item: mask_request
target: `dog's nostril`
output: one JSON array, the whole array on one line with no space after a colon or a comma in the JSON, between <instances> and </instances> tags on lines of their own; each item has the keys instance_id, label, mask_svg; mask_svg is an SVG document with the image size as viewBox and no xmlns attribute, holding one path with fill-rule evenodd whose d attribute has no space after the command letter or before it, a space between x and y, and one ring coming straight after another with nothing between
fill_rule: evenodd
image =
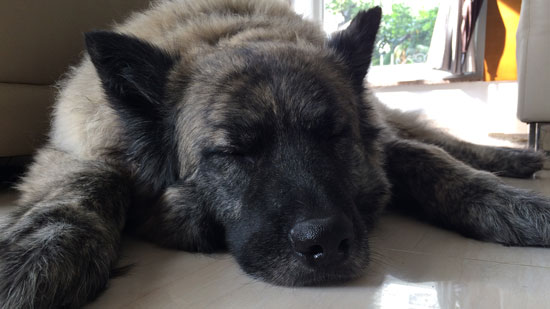
<instances>
[{"instance_id":1,"label":"dog's nostril","mask_svg":"<svg viewBox=\"0 0 550 309\"><path fill-rule=\"evenodd\" d=\"M341 241L338 247L338 252L343 254L347 254L349 251L350 244L349 243L349 239L345 239Z\"/></svg>"},{"instance_id":2,"label":"dog's nostril","mask_svg":"<svg viewBox=\"0 0 550 309\"><path fill-rule=\"evenodd\" d=\"M309 251L309 254L315 259L319 259L323 257L324 253L323 248L319 245L314 245L313 247L312 245Z\"/></svg>"}]
</instances>

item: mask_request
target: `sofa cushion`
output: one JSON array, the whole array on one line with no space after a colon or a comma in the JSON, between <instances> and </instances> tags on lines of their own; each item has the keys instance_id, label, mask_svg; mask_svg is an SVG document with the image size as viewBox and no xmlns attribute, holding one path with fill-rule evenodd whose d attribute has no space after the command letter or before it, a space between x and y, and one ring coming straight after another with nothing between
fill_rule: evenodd
<instances>
[{"instance_id":1,"label":"sofa cushion","mask_svg":"<svg viewBox=\"0 0 550 309\"><path fill-rule=\"evenodd\" d=\"M150 0L61 0L49 1L18 0L0 2L0 157L27 155L32 153L36 147L40 145L47 135L50 118L50 110L53 103L55 90L51 85L55 83L71 64L76 64L83 54L84 41L83 32L98 29L108 28L116 20L121 21L132 12L147 7Z\"/></svg>"}]
</instances>

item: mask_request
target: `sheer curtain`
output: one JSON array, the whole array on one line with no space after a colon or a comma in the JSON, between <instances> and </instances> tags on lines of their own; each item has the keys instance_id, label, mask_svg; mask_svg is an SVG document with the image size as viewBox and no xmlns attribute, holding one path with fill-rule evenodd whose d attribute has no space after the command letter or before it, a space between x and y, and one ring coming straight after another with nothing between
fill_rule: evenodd
<instances>
[{"instance_id":1,"label":"sheer curtain","mask_svg":"<svg viewBox=\"0 0 550 309\"><path fill-rule=\"evenodd\" d=\"M428 55L427 63L433 68L448 71L456 75L472 73L477 72L476 61L476 46L477 42L473 39L476 23L483 4L483 0L441 0Z\"/></svg>"},{"instance_id":2,"label":"sheer curtain","mask_svg":"<svg viewBox=\"0 0 550 309\"><path fill-rule=\"evenodd\" d=\"M301 15L305 18L311 20L320 24L322 24L323 20L324 6L324 0L287 0L297 13Z\"/></svg>"}]
</instances>

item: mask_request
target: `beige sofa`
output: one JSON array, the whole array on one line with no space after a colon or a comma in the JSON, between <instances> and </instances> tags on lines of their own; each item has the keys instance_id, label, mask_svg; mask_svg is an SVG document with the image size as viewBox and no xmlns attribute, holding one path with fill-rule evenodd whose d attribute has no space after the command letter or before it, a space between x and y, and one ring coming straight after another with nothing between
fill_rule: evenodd
<instances>
[{"instance_id":1,"label":"beige sofa","mask_svg":"<svg viewBox=\"0 0 550 309\"><path fill-rule=\"evenodd\" d=\"M95 29L106 28L115 21L121 21L133 11L148 6L149 0L59 0L47 1L17 0L17 1L0 1L0 158L5 157L28 155L44 140L48 129L50 109L55 95L54 85L71 64L76 64L81 57L83 48L83 32Z\"/></svg>"},{"instance_id":2,"label":"beige sofa","mask_svg":"<svg viewBox=\"0 0 550 309\"><path fill-rule=\"evenodd\" d=\"M550 9L550 0L523 0L521 9L520 18L517 34L518 91L519 95L518 102L518 118L522 121L530 124L530 145L535 148L550 151L550 58L548 54L550 47L550 21L549 17Z\"/></svg>"}]
</instances>

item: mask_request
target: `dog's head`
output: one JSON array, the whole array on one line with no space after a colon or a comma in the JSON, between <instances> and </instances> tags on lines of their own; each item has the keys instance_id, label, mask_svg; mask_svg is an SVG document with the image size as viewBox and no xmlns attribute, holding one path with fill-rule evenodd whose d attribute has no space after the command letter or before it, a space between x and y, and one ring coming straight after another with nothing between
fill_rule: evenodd
<instances>
[{"instance_id":1,"label":"dog's head","mask_svg":"<svg viewBox=\"0 0 550 309\"><path fill-rule=\"evenodd\" d=\"M152 192L161 192L169 187L172 195L179 185L186 187L177 203L200 205L194 224L202 225L195 230L216 230L192 236L197 249L211 248L221 237L244 270L252 275L277 284L300 285L347 279L359 275L369 261L368 237L374 221L387 199L388 185L383 171L378 140L379 129L376 117L366 101L363 80L368 68L381 15L380 8L358 13L348 29L334 35L323 48L306 43L280 43L256 42L211 52L189 63L138 39L114 33L98 32L87 35L88 50L110 102L123 121L128 141L126 152L139 183L148 185Z\"/></svg>"}]
</instances>

